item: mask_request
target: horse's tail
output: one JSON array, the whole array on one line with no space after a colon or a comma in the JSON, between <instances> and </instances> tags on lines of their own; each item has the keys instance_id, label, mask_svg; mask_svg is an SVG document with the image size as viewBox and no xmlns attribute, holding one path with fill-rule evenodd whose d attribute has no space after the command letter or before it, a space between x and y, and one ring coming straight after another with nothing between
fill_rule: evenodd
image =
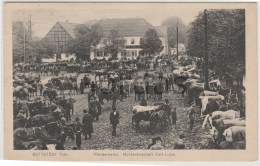
<instances>
[{"instance_id":1,"label":"horse's tail","mask_svg":"<svg viewBox=\"0 0 260 166\"><path fill-rule=\"evenodd\" d=\"M209 114L207 115L206 116L204 119L202 127L204 129L207 122L209 118Z\"/></svg>"}]
</instances>

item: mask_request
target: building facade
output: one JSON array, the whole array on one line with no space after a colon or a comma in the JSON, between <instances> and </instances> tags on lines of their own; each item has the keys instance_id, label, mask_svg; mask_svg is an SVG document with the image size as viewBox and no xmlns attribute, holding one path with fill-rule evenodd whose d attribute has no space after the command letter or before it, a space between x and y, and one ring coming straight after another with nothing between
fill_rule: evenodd
<instances>
[{"instance_id":1,"label":"building facade","mask_svg":"<svg viewBox=\"0 0 260 166\"><path fill-rule=\"evenodd\" d=\"M70 23L67 21L65 22L57 22L46 35L46 36L41 40L45 42L49 42L53 45L55 49L55 53L57 56L57 58L61 58L61 54L63 53L67 53L69 42L70 44L71 40L75 38L75 28L81 24Z\"/></svg>"},{"instance_id":2,"label":"building facade","mask_svg":"<svg viewBox=\"0 0 260 166\"><path fill-rule=\"evenodd\" d=\"M163 45L163 49L160 54L168 54L168 53L167 27L155 27L153 26L144 19L142 18L126 18L122 19L107 19L98 21L96 24L101 27L102 30L105 38L109 36L111 30L117 30L120 38L124 38L126 42L125 45L125 49L121 52L118 53L118 57L119 59L124 57L128 59L132 59L132 58L136 59L141 53L142 50L140 44L141 40L145 35L145 34L149 29L154 28L157 32L161 40ZM107 59L111 56L106 52L103 47L105 47L100 43L96 48L95 50L91 52L90 57L90 59L103 59L103 58Z\"/></svg>"}]
</instances>

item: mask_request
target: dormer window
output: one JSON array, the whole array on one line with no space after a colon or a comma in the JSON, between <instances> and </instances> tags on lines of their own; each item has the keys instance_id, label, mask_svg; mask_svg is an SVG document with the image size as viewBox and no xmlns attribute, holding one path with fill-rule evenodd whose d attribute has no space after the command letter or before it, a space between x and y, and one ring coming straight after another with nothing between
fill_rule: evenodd
<instances>
[{"instance_id":1,"label":"dormer window","mask_svg":"<svg viewBox=\"0 0 260 166\"><path fill-rule=\"evenodd\" d=\"M132 37L131 42L132 45L133 43L134 45L135 41Z\"/></svg>"}]
</instances>

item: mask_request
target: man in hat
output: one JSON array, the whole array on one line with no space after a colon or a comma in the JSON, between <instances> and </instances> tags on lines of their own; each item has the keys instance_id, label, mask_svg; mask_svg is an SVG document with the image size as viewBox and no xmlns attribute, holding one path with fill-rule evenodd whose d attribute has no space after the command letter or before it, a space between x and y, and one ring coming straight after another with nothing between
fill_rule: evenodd
<instances>
[{"instance_id":1,"label":"man in hat","mask_svg":"<svg viewBox=\"0 0 260 166\"><path fill-rule=\"evenodd\" d=\"M164 148L162 145L162 139L160 137L156 137L158 138L155 138L155 143L156 141L155 145L151 146L150 149L151 150L163 150Z\"/></svg>"},{"instance_id":2,"label":"man in hat","mask_svg":"<svg viewBox=\"0 0 260 166\"><path fill-rule=\"evenodd\" d=\"M82 121L83 128L82 126L83 134L85 136L85 140L87 140L89 136L89 139L91 139L91 134L94 133L93 124L94 119L93 118L88 112L87 110L82 111L84 112L84 115Z\"/></svg>"},{"instance_id":3,"label":"man in hat","mask_svg":"<svg viewBox=\"0 0 260 166\"><path fill-rule=\"evenodd\" d=\"M94 81L92 81L91 86L91 90L94 94L96 91L96 85Z\"/></svg>"},{"instance_id":4,"label":"man in hat","mask_svg":"<svg viewBox=\"0 0 260 166\"><path fill-rule=\"evenodd\" d=\"M118 112L117 113L116 108L113 108L113 110L110 114L110 124L112 124L113 131L112 132L112 136L116 136L116 128L119 123L120 116Z\"/></svg>"},{"instance_id":5,"label":"man in hat","mask_svg":"<svg viewBox=\"0 0 260 166\"><path fill-rule=\"evenodd\" d=\"M175 142L174 149L185 149L185 147L184 140L182 140L186 137L185 136L184 134L180 134L178 139L177 142L176 144Z\"/></svg>"}]
</instances>

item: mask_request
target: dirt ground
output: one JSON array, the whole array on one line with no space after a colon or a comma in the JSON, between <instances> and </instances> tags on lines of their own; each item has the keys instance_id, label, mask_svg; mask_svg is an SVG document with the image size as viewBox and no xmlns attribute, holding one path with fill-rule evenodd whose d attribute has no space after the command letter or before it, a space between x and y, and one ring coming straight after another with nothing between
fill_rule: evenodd
<instances>
[{"instance_id":1,"label":"dirt ground","mask_svg":"<svg viewBox=\"0 0 260 166\"><path fill-rule=\"evenodd\" d=\"M82 148L87 150L92 149L99 150L103 149L134 150L145 150L151 141L152 138L160 136L163 140L163 146L167 149L173 149L174 145L177 141L179 135L183 134L187 137L184 140L186 149L200 149L204 148L209 138L209 129L202 129L202 122L197 119L192 132L189 131L188 109L189 105L186 103L186 99L181 97L180 91L171 91L167 94L164 93L162 102L167 98L174 107L177 107L177 123L176 128L172 125L168 125L162 128L158 123L156 130L154 134L151 133L149 129L149 122L141 121L139 130L135 129L132 125L132 106L137 105L141 102L139 101L134 101L134 94L133 94L122 102L117 100L117 109L119 112L121 117L120 122L117 128L117 136L112 136L112 127L109 122L109 117L111 110L112 101L108 102L103 102L105 103L102 107L102 113L98 121L95 121L93 125L94 127L94 131L93 136L91 140L85 140L82 135ZM86 89L85 94L71 96L77 101L74 105L74 114L72 117L72 123L77 116L82 120L83 114L83 110L88 108L87 98L87 94ZM69 142L65 145L68 147L72 147L76 146L76 141L72 142ZM154 103L159 101L148 100L148 105L152 105Z\"/></svg>"}]
</instances>

